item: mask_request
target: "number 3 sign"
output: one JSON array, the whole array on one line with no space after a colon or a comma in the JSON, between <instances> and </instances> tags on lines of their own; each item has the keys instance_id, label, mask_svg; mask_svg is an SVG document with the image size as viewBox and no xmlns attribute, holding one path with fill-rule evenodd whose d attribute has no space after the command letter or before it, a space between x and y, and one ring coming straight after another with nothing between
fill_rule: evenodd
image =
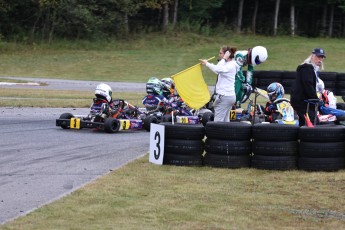
<instances>
[{"instance_id":1,"label":"number 3 sign","mask_svg":"<svg viewBox=\"0 0 345 230\"><path fill-rule=\"evenodd\" d=\"M161 165L163 164L164 152L165 129L165 126L152 123L151 122L150 133L150 150L149 161L152 163Z\"/></svg>"}]
</instances>

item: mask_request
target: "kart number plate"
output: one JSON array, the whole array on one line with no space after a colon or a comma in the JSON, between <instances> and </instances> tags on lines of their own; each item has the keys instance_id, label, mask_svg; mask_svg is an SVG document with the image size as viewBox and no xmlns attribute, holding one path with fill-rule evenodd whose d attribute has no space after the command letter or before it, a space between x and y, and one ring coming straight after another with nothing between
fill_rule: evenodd
<instances>
[{"instance_id":1,"label":"kart number plate","mask_svg":"<svg viewBox=\"0 0 345 230\"><path fill-rule=\"evenodd\" d=\"M120 128L120 130L125 130L130 129L131 125L131 124L130 120L120 119L122 120L119 120L121 125Z\"/></svg>"},{"instance_id":2,"label":"kart number plate","mask_svg":"<svg viewBox=\"0 0 345 230\"><path fill-rule=\"evenodd\" d=\"M236 110L230 110L230 120L236 120Z\"/></svg>"},{"instance_id":3,"label":"kart number plate","mask_svg":"<svg viewBox=\"0 0 345 230\"><path fill-rule=\"evenodd\" d=\"M73 129L80 129L80 118L71 118L70 121L70 128Z\"/></svg>"},{"instance_id":4,"label":"kart number plate","mask_svg":"<svg viewBox=\"0 0 345 230\"><path fill-rule=\"evenodd\" d=\"M189 121L188 117L181 117L181 123L189 123Z\"/></svg>"}]
</instances>

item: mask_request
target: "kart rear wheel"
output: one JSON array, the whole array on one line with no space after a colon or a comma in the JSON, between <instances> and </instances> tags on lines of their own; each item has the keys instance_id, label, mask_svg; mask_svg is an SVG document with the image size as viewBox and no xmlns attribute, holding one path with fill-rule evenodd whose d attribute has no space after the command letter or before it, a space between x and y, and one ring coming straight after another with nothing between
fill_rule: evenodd
<instances>
[{"instance_id":1,"label":"kart rear wheel","mask_svg":"<svg viewBox=\"0 0 345 230\"><path fill-rule=\"evenodd\" d=\"M114 133L118 132L120 128L120 124L119 120L118 120L114 118L107 118L104 123L104 131L108 133Z\"/></svg>"},{"instance_id":2,"label":"kart rear wheel","mask_svg":"<svg viewBox=\"0 0 345 230\"><path fill-rule=\"evenodd\" d=\"M70 113L64 113L60 115L60 119L69 119L69 120L74 117L74 115ZM61 124L61 128L65 129L69 129L70 127L70 122L68 121L69 122L64 122Z\"/></svg>"},{"instance_id":3,"label":"kart rear wheel","mask_svg":"<svg viewBox=\"0 0 345 230\"><path fill-rule=\"evenodd\" d=\"M156 116L150 115L152 116L147 116L144 120L144 126L145 130L150 131L150 127L151 123L153 123L158 124L159 122L158 118Z\"/></svg>"},{"instance_id":4,"label":"kart rear wheel","mask_svg":"<svg viewBox=\"0 0 345 230\"><path fill-rule=\"evenodd\" d=\"M202 121L203 126L206 126L207 122L212 121L214 121L214 114L211 112L205 112L202 116L201 123Z\"/></svg>"}]
</instances>

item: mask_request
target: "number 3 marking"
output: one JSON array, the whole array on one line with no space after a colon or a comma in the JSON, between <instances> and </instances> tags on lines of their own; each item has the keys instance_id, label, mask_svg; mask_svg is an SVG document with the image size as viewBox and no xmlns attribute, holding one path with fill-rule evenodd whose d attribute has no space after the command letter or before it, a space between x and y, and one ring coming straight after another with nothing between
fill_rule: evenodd
<instances>
[{"instance_id":1,"label":"number 3 marking","mask_svg":"<svg viewBox=\"0 0 345 230\"><path fill-rule=\"evenodd\" d=\"M156 146L158 151L154 150L154 156L156 160L158 160L160 156L160 133L157 131L155 134L154 140L158 141L156 142Z\"/></svg>"}]
</instances>

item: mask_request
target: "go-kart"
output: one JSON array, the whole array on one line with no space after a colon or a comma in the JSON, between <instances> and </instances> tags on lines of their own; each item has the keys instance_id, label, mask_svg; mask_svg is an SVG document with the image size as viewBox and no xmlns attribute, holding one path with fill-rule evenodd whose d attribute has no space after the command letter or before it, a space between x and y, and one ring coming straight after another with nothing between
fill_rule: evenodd
<instances>
[{"instance_id":1,"label":"go-kart","mask_svg":"<svg viewBox=\"0 0 345 230\"><path fill-rule=\"evenodd\" d=\"M102 103L101 108L99 111L91 110L89 114L85 116L81 115L76 116L70 113L65 113L61 114L59 119L56 119L56 126L59 126L64 129L77 129L88 128L102 130L108 133L115 133L121 130L136 129L142 129L143 125L143 122L141 118L143 114L139 109L131 105L123 100L119 99L118 104L114 103L116 105L111 106L107 103Z\"/></svg>"},{"instance_id":2,"label":"go-kart","mask_svg":"<svg viewBox=\"0 0 345 230\"><path fill-rule=\"evenodd\" d=\"M253 90L255 94L254 99L255 100L248 98L249 102L246 110L232 110L230 114L230 119L234 120L245 121L250 121L252 124L266 122L282 124L291 125L299 125L299 122L295 115L294 109L291 107L290 100L286 98L281 98L277 99L272 103L276 104L279 113L275 114L273 121L269 121L268 116L264 113L265 109L264 106L257 104L257 96L261 96L268 100L269 98L266 90L255 87Z\"/></svg>"},{"instance_id":3,"label":"go-kart","mask_svg":"<svg viewBox=\"0 0 345 230\"><path fill-rule=\"evenodd\" d=\"M183 101L179 100L179 101L171 103L171 105L165 105L163 102L154 109L144 112L145 116L144 121L144 128L148 131L150 131L150 123L171 122L197 124L201 123L205 126L208 121L213 121L214 116L212 111L204 107L197 110L189 108Z\"/></svg>"}]
</instances>

